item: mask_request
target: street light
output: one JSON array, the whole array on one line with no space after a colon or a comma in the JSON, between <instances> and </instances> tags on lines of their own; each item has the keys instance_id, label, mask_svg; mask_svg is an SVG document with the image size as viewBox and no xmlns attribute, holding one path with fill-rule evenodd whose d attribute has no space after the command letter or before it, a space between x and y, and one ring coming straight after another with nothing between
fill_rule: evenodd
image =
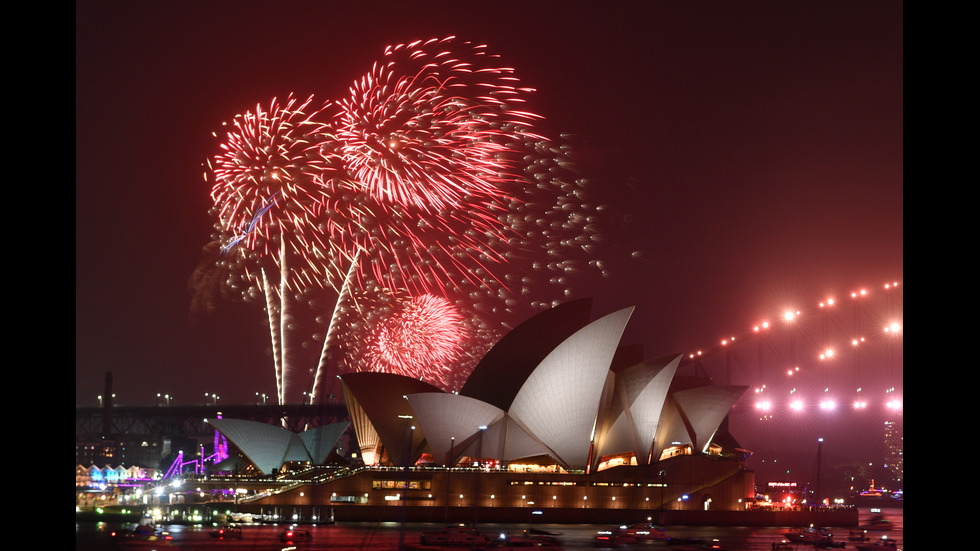
<instances>
[{"instance_id":1,"label":"street light","mask_svg":"<svg viewBox=\"0 0 980 551\"><path fill-rule=\"evenodd\" d=\"M816 477L816 481L815 496L819 505L821 503L820 496L821 462L821 450L823 441L822 437L818 438L817 455Z\"/></svg>"},{"instance_id":2,"label":"street light","mask_svg":"<svg viewBox=\"0 0 980 551\"><path fill-rule=\"evenodd\" d=\"M450 451L446 461L447 472L446 481L446 492L445 517L445 521L448 525L448 519L451 493L452 491L451 487L454 451L455 436L454 435L451 439Z\"/></svg>"}]
</instances>

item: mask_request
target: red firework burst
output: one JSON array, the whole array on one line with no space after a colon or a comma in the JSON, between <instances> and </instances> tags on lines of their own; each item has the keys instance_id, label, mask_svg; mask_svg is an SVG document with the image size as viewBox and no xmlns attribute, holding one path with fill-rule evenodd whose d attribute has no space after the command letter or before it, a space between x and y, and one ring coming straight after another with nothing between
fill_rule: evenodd
<instances>
[{"instance_id":1,"label":"red firework burst","mask_svg":"<svg viewBox=\"0 0 980 551\"><path fill-rule=\"evenodd\" d=\"M214 157L212 196L223 230L233 236L227 247L239 245L254 250L263 248L267 254L272 243L284 233L315 219L328 196L322 182L322 175L337 164L323 144L330 136L326 123L317 121L326 107L312 107L313 97L301 102L290 95L284 104L273 98L268 108L256 104L255 110L236 116L224 140L220 145L221 152Z\"/></svg>"},{"instance_id":2,"label":"red firework burst","mask_svg":"<svg viewBox=\"0 0 980 551\"><path fill-rule=\"evenodd\" d=\"M453 368L455 360L463 353L462 343L465 338L464 319L458 311L447 299L430 295L422 295L401 303L396 311L385 319L378 322L366 339L367 344L366 359L369 365L369 370L395 373L415 378L419 378L441 386L446 386L445 376Z\"/></svg>"},{"instance_id":3,"label":"red firework burst","mask_svg":"<svg viewBox=\"0 0 980 551\"><path fill-rule=\"evenodd\" d=\"M345 162L375 201L415 207L430 212L473 202L473 198L507 196L506 186L520 170L515 169L511 145L527 140L530 123L539 116L517 109L530 89L518 87L513 69L499 66L484 47L450 38L387 47L382 61L350 89L350 98L340 102L337 132Z\"/></svg>"}]
</instances>

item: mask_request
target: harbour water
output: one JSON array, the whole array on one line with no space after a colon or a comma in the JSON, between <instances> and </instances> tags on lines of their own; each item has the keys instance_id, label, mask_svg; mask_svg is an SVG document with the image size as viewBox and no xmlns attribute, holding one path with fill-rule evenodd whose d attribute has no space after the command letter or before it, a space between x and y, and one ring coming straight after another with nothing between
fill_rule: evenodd
<instances>
[{"instance_id":1,"label":"harbour water","mask_svg":"<svg viewBox=\"0 0 980 551\"><path fill-rule=\"evenodd\" d=\"M281 551L360 550L392 551L417 547L422 532L439 528L435 525L386 523L340 523L333 525L301 526L309 531L311 538L288 542L281 541L280 535L287 525L243 525L241 539L220 540L212 537L213 526L177 525L158 525L156 529L169 535L172 540L158 540L156 545L139 544L139 549L180 549L186 551L227 550ZM787 530L800 527L727 527L665 526L666 534L673 539L697 539L729 551L772 551L774 542L779 544ZM112 550L132 548L126 540L111 538L111 532L121 527L108 523L76 523L76 551ZM598 531L611 526L588 524L546 524L532 527L558 534L566 551L596 550L595 537ZM880 509L860 508L860 524L864 524L878 512L890 521L890 530L868 532L869 537L875 539L886 537L904 544L903 508ZM487 524L478 526L482 532L489 534L521 534L528 526ZM831 527L825 527L834 533L834 542L844 542L844 549L856 549L855 543L848 541L848 534L854 527ZM670 550L672 546L660 542L652 544L633 545L622 549L659 549ZM814 547L800 544L789 549L811 549Z\"/></svg>"}]
</instances>

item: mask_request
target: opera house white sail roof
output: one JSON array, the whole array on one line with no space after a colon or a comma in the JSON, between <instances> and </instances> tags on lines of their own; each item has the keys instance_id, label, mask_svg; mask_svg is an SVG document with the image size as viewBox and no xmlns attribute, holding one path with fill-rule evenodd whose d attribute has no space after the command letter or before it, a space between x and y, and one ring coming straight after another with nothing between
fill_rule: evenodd
<instances>
[{"instance_id":1,"label":"opera house white sail roof","mask_svg":"<svg viewBox=\"0 0 980 551\"><path fill-rule=\"evenodd\" d=\"M668 448L687 447L694 453L705 453L711 440L745 387L718 387L704 384L672 389L680 355L644 361L614 372L611 365L633 308L619 310L572 331L568 319L581 324L590 303L583 300L542 313L515 329L486 355L493 361L481 361L459 394L447 393L423 382L396 375L373 373L353 373L341 376L350 413L363 458L403 465L416 460L426 451L435 463L453 465L462 457L492 458L507 462L544 455L568 470L594 470L603 457L631 457L631 462L642 465L659 459Z\"/></svg>"},{"instance_id":2,"label":"opera house white sail roof","mask_svg":"<svg viewBox=\"0 0 980 551\"><path fill-rule=\"evenodd\" d=\"M241 450L244 455L264 473L271 473L279 469L285 462L300 461L323 464L333 447L350 425L347 421L316 427L300 433L296 433L267 423L247 420L218 418L206 420Z\"/></svg>"},{"instance_id":3,"label":"opera house white sail roof","mask_svg":"<svg viewBox=\"0 0 980 551\"><path fill-rule=\"evenodd\" d=\"M610 457L618 464L646 465L671 455L708 453L712 440L746 386L715 386L705 379L676 376L682 357L676 355L642 361L640 353L619 355L620 341L634 308L625 308L588 323L590 299L563 304L529 319L503 338L477 366L459 393L448 393L425 381L387 373L350 373L340 376L350 420L295 433L266 423L231 419L207 420L237 446L263 473L273 472L289 461L307 461L321 465L349 425L353 427L364 464L410 465L427 453L435 464L454 465L464 457L511 462L528 459L547 461L568 470L596 471Z\"/></svg>"}]
</instances>

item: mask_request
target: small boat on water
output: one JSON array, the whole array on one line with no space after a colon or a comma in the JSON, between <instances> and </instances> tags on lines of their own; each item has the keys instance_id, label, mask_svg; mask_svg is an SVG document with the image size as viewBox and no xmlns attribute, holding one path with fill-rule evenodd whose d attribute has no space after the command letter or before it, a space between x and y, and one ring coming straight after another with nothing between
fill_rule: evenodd
<instances>
[{"instance_id":1,"label":"small boat on water","mask_svg":"<svg viewBox=\"0 0 980 551\"><path fill-rule=\"evenodd\" d=\"M793 543L824 544L833 541L833 534L829 531L821 528L817 528L812 525L808 527L800 529L789 530L783 535L786 539Z\"/></svg>"},{"instance_id":2,"label":"small boat on water","mask_svg":"<svg viewBox=\"0 0 980 551\"><path fill-rule=\"evenodd\" d=\"M862 542L871 540L866 530L850 530L848 536L848 541L855 542Z\"/></svg>"},{"instance_id":3,"label":"small boat on water","mask_svg":"<svg viewBox=\"0 0 980 551\"><path fill-rule=\"evenodd\" d=\"M423 532L420 537L421 544L428 546L484 546L489 544L494 539L489 536L480 532L476 527L464 525L450 526L435 531Z\"/></svg>"},{"instance_id":4,"label":"small boat on water","mask_svg":"<svg viewBox=\"0 0 980 551\"><path fill-rule=\"evenodd\" d=\"M887 531L892 529L893 525L883 514L876 514L869 519L865 524L859 526L860 529L875 531Z\"/></svg>"},{"instance_id":5,"label":"small boat on water","mask_svg":"<svg viewBox=\"0 0 980 551\"><path fill-rule=\"evenodd\" d=\"M158 530L154 524L145 523L141 523L121 530L111 532L110 535L117 549L153 549L159 547L169 547L173 545L172 537L168 531Z\"/></svg>"},{"instance_id":6,"label":"small boat on water","mask_svg":"<svg viewBox=\"0 0 980 551\"><path fill-rule=\"evenodd\" d=\"M720 541L716 539L709 540L697 538L668 538L667 544L672 551L693 551L704 550L727 551L722 545Z\"/></svg>"},{"instance_id":7,"label":"small boat on water","mask_svg":"<svg viewBox=\"0 0 980 551\"><path fill-rule=\"evenodd\" d=\"M240 527L232 525L220 525L210 533L211 537L219 540L236 539L242 539L243 535L242 530Z\"/></svg>"},{"instance_id":8,"label":"small boat on water","mask_svg":"<svg viewBox=\"0 0 980 551\"><path fill-rule=\"evenodd\" d=\"M615 529L598 531L595 541L596 545L611 545L616 546L620 545L658 541L665 541L668 539L663 528L650 523L638 523L640 524L622 525Z\"/></svg>"},{"instance_id":9,"label":"small boat on water","mask_svg":"<svg viewBox=\"0 0 980 551\"><path fill-rule=\"evenodd\" d=\"M531 549L536 549L542 551L563 551L563 546L561 541L554 535L550 535L546 533L537 533L527 530L521 535L514 535L502 534L485 546L475 548L481 551L527 551Z\"/></svg>"},{"instance_id":10,"label":"small boat on water","mask_svg":"<svg viewBox=\"0 0 980 551\"><path fill-rule=\"evenodd\" d=\"M860 551L901 551L903 548L901 544L895 539L890 539L886 536L871 542L857 544L855 547Z\"/></svg>"}]
</instances>

